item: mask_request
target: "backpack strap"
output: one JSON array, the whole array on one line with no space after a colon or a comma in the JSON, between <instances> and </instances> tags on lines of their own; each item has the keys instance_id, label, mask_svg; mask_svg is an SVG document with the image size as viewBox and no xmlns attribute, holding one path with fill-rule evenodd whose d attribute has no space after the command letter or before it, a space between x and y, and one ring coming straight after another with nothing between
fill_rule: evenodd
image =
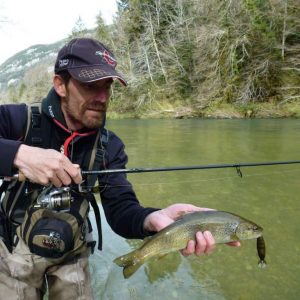
<instances>
[{"instance_id":1,"label":"backpack strap","mask_svg":"<svg viewBox=\"0 0 300 300\"><path fill-rule=\"evenodd\" d=\"M30 107L30 113L27 120L27 129L24 140L26 144L28 144L32 146L44 148L49 148L50 144L50 140L48 138L51 134L51 124L47 117L42 117L41 112L41 107L42 103L33 103ZM43 137L47 137L46 139Z\"/></svg>"},{"instance_id":2,"label":"backpack strap","mask_svg":"<svg viewBox=\"0 0 300 300\"><path fill-rule=\"evenodd\" d=\"M103 129L99 130L91 153L90 160L88 164L88 170L95 170L104 169L106 168L107 154L106 150L108 143L109 136L109 132L107 129L103 128ZM87 186L90 187L94 186L97 180L98 176L97 174L95 175L88 175L86 181L87 179Z\"/></svg>"},{"instance_id":3,"label":"backpack strap","mask_svg":"<svg viewBox=\"0 0 300 300\"><path fill-rule=\"evenodd\" d=\"M109 131L104 128L100 130L99 129L96 139L90 156L90 160L88 166L88 170L97 170L105 168L106 164L107 157L106 150L108 142L109 135ZM93 193L90 191L86 195L87 199L91 205L94 211L97 228L98 234L98 250L102 250L102 233L101 216L99 208L97 202ZM87 190L90 190L95 184L97 180L98 176L96 175L89 175L86 179Z\"/></svg>"},{"instance_id":4,"label":"backpack strap","mask_svg":"<svg viewBox=\"0 0 300 300\"><path fill-rule=\"evenodd\" d=\"M29 132L30 127L31 123L30 121L31 119L31 109L29 109L28 105L27 107L27 122L25 134L24 136L24 140L25 140Z\"/></svg>"},{"instance_id":5,"label":"backpack strap","mask_svg":"<svg viewBox=\"0 0 300 300\"><path fill-rule=\"evenodd\" d=\"M101 217L99 208L97 202L93 193L87 193L86 197L89 202L91 205L94 211L97 228L98 236L98 250L102 251L102 242L103 244L102 232Z\"/></svg>"}]
</instances>

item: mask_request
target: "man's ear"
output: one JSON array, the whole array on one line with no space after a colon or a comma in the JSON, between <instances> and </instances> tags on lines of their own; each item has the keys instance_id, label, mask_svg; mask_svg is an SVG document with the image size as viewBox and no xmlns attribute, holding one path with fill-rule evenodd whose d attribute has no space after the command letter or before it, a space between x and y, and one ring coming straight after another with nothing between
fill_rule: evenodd
<instances>
[{"instance_id":1,"label":"man's ear","mask_svg":"<svg viewBox=\"0 0 300 300\"><path fill-rule=\"evenodd\" d=\"M53 86L58 95L63 98L64 97L66 97L67 93L66 86L63 80L60 75L55 74L53 78Z\"/></svg>"}]
</instances>

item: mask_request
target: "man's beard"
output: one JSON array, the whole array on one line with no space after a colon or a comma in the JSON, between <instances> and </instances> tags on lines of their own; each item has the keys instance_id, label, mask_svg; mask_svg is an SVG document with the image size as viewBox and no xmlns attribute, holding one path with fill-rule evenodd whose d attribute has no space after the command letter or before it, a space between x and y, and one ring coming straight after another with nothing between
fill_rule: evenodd
<instances>
[{"instance_id":1,"label":"man's beard","mask_svg":"<svg viewBox=\"0 0 300 300\"><path fill-rule=\"evenodd\" d=\"M106 112L106 107L102 105L96 107L92 105L91 105L86 107L87 106L81 107L81 112L75 111L74 112L72 107L67 107L68 115L71 120L75 123L81 123L85 128L92 129L96 129L100 128L103 124L105 120ZM97 116L96 114L92 116L86 116L86 111L87 113L89 109L98 111L97 112Z\"/></svg>"}]
</instances>

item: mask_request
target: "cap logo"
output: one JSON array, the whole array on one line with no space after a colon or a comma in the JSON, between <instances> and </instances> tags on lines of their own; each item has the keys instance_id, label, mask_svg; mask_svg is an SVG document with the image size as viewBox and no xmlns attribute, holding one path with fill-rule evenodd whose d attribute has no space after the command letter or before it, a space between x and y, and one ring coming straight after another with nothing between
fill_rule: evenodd
<instances>
[{"instance_id":1,"label":"cap logo","mask_svg":"<svg viewBox=\"0 0 300 300\"><path fill-rule=\"evenodd\" d=\"M69 62L69 59L63 59L59 60L59 66L60 68L63 67L67 66Z\"/></svg>"},{"instance_id":2,"label":"cap logo","mask_svg":"<svg viewBox=\"0 0 300 300\"><path fill-rule=\"evenodd\" d=\"M95 54L96 55L98 55L102 57L106 62L107 63L112 66L115 67L117 63L115 59L111 56L107 50L103 51L104 52L100 51L96 51Z\"/></svg>"}]
</instances>

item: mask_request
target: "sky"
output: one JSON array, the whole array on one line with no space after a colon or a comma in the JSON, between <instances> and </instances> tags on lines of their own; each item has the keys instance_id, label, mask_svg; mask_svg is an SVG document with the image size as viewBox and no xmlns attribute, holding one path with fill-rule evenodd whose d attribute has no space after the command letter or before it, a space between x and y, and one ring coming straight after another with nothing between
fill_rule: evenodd
<instances>
[{"instance_id":1,"label":"sky","mask_svg":"<svg viewBox=\"0 0 300 300\"><path fill-rule=\"evenodd\" d=\"M80 17L88 29L95 27L96 17L100 12L106 24L112 23L113 17L117 10L116 0L89 0L85 1L59 0L52 0L48 1L38 0L0 0L0 64L18 52L36 44L46 44L55 42L67 37L71 33L74 26L79 17Z\"/></svg>"}]
</instances>

